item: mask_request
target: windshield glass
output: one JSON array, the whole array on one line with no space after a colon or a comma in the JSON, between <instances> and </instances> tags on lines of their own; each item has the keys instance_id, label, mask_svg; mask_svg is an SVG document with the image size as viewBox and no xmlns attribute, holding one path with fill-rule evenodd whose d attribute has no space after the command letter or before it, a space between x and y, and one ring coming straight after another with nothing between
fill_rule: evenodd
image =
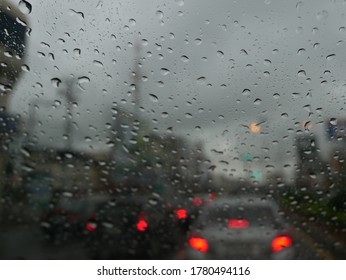
<instances>
[{"instance_id":1,"label":"windshield glass","mask_svg":"<svg viewBox=\"0 0 346 280\"><path fill-rule=\"evenodd\" d=\"M346 2L342 0L315 0L293 1L283 0L239 1L177 0L173 1L67 0L0 0L0 155L0 259L180 259L244 259L341 259L346 257L346 124L345 101L346 88L345 69ZM211 234L201 229L198 234L209 243L209 250L202 253L189 241L198 222L211 226L221 218L229 228L243 228L238 235ZM281 233L290 237L288 245L275 251L263 250L262 255L250 246L256 242L267 249ZM223 253L222 244L246 244L242 249L232 249L232 255ZM252 231L252 225L279 225L266 228L266 239L261 235L264 230ZM222 199L229 208L212 208ZM233 206L232 201L245 198L244 205Z\"/></svg>"}]
</instances>

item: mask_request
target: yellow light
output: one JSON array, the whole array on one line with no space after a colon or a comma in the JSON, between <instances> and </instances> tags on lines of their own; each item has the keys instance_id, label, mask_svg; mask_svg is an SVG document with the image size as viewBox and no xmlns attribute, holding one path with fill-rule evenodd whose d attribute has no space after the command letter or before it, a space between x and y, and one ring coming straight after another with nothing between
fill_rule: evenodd
<instances>
[{"instance_id":1,"label":"yellow light","mask_svg":"<svg viewBox=\"0 0 346 280\"><path fill-rule=\"evenodd\" d=\"M250 126L250 128L251 132L255 133L259 133L261 129L260 130L260 126L255 123L251 123Z\"/></svg>"}]
</instances>

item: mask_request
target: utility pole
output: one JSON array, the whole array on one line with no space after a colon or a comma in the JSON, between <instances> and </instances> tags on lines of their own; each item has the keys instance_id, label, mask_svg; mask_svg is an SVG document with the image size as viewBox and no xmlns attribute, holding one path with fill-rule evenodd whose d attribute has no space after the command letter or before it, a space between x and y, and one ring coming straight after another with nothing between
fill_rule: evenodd
<instances>
[{"instance_id":1,"label":"utility pole","mask_svg":"<svg viewBox=\"0 0 346 280\"><path fill-rule=\"evenodd\" d=\"M60 93L65 99L66 101L66 114L65 129L64 133L66 137L66 150L70 151L72 148L72 125L73 115L72 111L73 103L77 101L77 100L74 94L73 88L75 83L74 82L74 77L70 77L65 81L66 85L66 90L63 89Z\"/></svg>"},{"instance_id":2,"label":"utility pole","mask_svg":"<svg viewBox=\"0 0 346 280\"><path fill-rule=\"evenodd\" d=\"M132 73L132 77L134 86L135 86L133 94L134 94L135 112L135 114L139 119L140 111L141 104L140 99L140 86L139 88L141 76L140 63L140 56L141 46L139 42L136 42L135 45L135 61L134 70Z\"/></svg>"}]
</instances>

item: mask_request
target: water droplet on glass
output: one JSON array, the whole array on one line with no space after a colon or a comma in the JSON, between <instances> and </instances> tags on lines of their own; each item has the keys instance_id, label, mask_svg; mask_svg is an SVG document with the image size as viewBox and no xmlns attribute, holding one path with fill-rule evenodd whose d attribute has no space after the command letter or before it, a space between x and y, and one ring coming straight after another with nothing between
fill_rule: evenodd
<instances>
[{"instance_id":1,"label":"water droplet on glass","mask_svg":"<svg viewBox=\"0 0 346 280\"><path fill-rule=\"evenodd\" d=\"M159 20L163 19L164 15L162 11L161 10L157 10L156 13L156 17L157 15L158 19L161 19Z\"/></svg>"},{"instance_id":2,"label":"water droplet on glass","mask_svg":"<svg viewBox=\"0 0 346 280\"><path fill-rule=\"evenodd\" d=\"M337 125L337 119L335 118L331 118L329 122L331 123L329 124L336 125Z\"/></svg>"},{"instance_id":3,"label":"water droplet on glass","mask_svg":"<svg viewBox=\"0 0 346 280\"><path fill-rule=\"evenodd\" d=\"M306 77L306 73L305 70L299 70L297 74L299 77Z\"/></svg>"},{"instance_id":4,"label":"water droplet on glass","mask_svg":"<svg viewBox=\"0 0 346 280\"><path fill-rule=\"evenodd\" d=\"M130 19L129 22L129 24L133 26L136 25L136 20L134 19Z\"/></svg>"},{"instance_id":5,"label":"water droplet on glass","mask_svg":"<svg viewBox=\"0 0 346 280\"><path fill-rule=\"evenodd\" d=\"M88 83L90 82L90 79L88 77L84 76L78 78L78 82L79 84Z\"/></svg>"},{"instance_id":6,"label":"water droplet on glass","mask_svg":"<svg viewBox=\"0 0 346 280\"><path fill-rule=\"evenodd\" d=\"M297 10L300 10L301 9L303 5L302 1L298 1L300 2L297 2L296 7Z\"/></svg>"},{"instance_id":7,"label":"water droplet on glass","mask_svg":"<svg viewBox=\"0 0 346 280\"><path fill-rule=\"evenodd\" d=\"M103 67L103 63L97 60L95 60L94 59L93 64L98 67Z\"/></svg>"},{"instance_id":8,"label":"water droplet on glass","mask_svg":"<svg viewBox=\"0 0 346 280\"><path fill-rule=\"evenodd\" d=\"M73 15L78 16L79 19L82 20L84 19L84 13L76 11L77 10L71 9L70 8L69 13L72 17Z\"/></svg>"},{"instance_id":9,"label":"water droplet on glass","mask_svg":"<svg viewBox=\"0 0 346 280\"><path fill-rule=\"evenodd\" d=\"M23 14L30 14L32 11L32 5L28 2L24 0L21 0L18 5L18 6L20 10Z\"/></svg>"},{"instance_id":10,"label":"water droplet on glass","mask_svg":"<svg viewBox=\"0 0 346 280\"><path fill-rule=\"evenodd\" d=\"M263 73L264 77L269 77L270 76L270 72L268 71L266 71Z\"/></svg>"},{"instance_id":11,"label":"water droplet on glass","mask_svg":"<svg viewBox=\"0 0 346 280\"><path fill-rule=\"evenodd\" d=\"M331 54L327 56L326 57L327 60L331 60L335 58L336 55L335 54Z\"/></svg>"},{"instance_id":12,"label":"water droplet on glass","mask_svg":"<svg viewBox=\"0 0 346 280\"><path fill-rule=\"evenodd\" d=\"M261 99L257 98L256 100L255 98L254 104L256 105L260 105L262 101Z\"/></svg>"},{"instance_id":13,"label":"water droplet on glass","mask_svg":"<svg viewBox=\"0 0 346 280\"><path fill-rule=\"evenodd\" d=\"M268 66L272 63L271 60L267 59L264 60L264 65Z\"/></svg>"},{"instance_id":14,"label":"water droplet on glass","mask_svg":"<svg viewBox=\"0 0 346 280\"><path fill-rule=\"evenodd\" d=\"M298 55L302 55L306 50L303 48L299 48L301 49L298 49L297 53Z\"/></svg>"},{"instance_id":15,"label":"water droplet on glass","mask_svg":"<svg viewBox=\"0 0 346 280\"><path fill-rule=\"evenodd\" d=\"M61 82L62 81L58 78L52 78L51 81L52 85L57 88L58 86L59 88L59 86Z\"/></svg>"},{"instance_id":16,"label":"water droplet on glass","mask_svg":"<svg viewBox=\"0 0 346 280\"><path fill-rule=\"evenodd\" d=\"M245 49L241 49L240 54L243 55L248 55L247 51Z\"/></svg>"},{"instance_id":17,"label":"water droplet on glass","mask_svg":"<svg viewBox=\"0 0 346 280\"><path fill-rule=\"evenodd\" d=\"M314 35L318 33L319 29L316 27L315 26L312 30L312 34L314 34Z\"/></svg>"},{"instance_id":18,"label":"water droplet on glass","mask_svg":"<svg viewBox=\"0 0 346 280\"><path fill-rule=\"evenodd\" d=\"M25 65L21 65L23 66L21 67L23 71L28 72L30 71L30 69L28 65L24 64Z\"/></svg>"},{"instance_id":19,"label":"water droplet on glass","mask_svg":"<svg viewBox=\"0 0 346 280\"><path fill-rule=\"evenodd\" d=\"M76 56L80 56L81 52L81 50L77 48L76 47L73 51L74 55Z\"/></svg>"},{"instance_id":20,"label":"water droplet on glass","mask_svg":"<svg viewBox=\"0 0 346 280\"><path fill-rule=\"evenodd\" d=\"M217 50L217 53L218 57L222 58L224 55L224 53L223 52L219 50L218 52Z\"/></svg>"},{"instance_id":21,"label":"water droplet on glass","mask_svg":"<svg viewBox=\"0 0 346 280\"><path fill-rule=\"evenodd\" d=\"M157 102L158 101L158 97L157 96L153 94L149 94L150 100L153 102Z\"/></svg>"},{"instance_id":22,"label":"water droplet on glass","mask_svg":"<svg viewBox=\"0 0 346 280\"><path fill-rule=\"evenodd\" d=\"M246 96L250 95L251 93L252 92L248 89L244 89L242 92L243 95Z\"/></svg>"},{"instance_id":23,"label":"water droplet on glass","mask_svg":"<svg viewBox=\"0 0 346 280\"><path fill-rule=\"evenodd\" d=\"M205 83L206 79L206 77L202 76L197 79L197 83L202 85L203 84Z\"/></svg>"},{"instance_id":24,"label":"water droplet on glass","mask_svg":"<svg viewBox=\"0 0 346 280\"><path fill-rule=\"evenodd\" d=\"M160 74L164 76L168 75L170 72L169 70L165 68L161 68L160 70Z\"/></svg>"},{"instance_id":25,"label":"water droplet on glass","mask_svg":"<svg viewBox=\"0 0 346 280\"><path fill-rule=\"evenodd\" d=\"M276 99L280 98L280 94L279 93L275 93L274 92L273 97Z\"/></svg>"},{"instance_id":26,"label":"water droplet on glass","mask_svg":"<svg viewBox=\"0 0 346 280\"><path fill-rule=\"evenodd\" d=\"M6 52L3 52L6 57L13 57L13 56L12 52L8 51L4 51Z\"/></svg>"},{"instance_id":27,"label":"water droplet on glass","mask_svg":"<svg viewBox=\"0 0 346 280\"><path fill-rule=\"evenodd\" d=\"M186 63L190 60L189 59L187 56L183 55L182 57L181 55L181 60L185 63Z\"/></svg>"},{"instance_id":28,"label":"water droplet on glass","mask_svg":"<svg viewBox=\"0 0 346 280\"><path fill-rule=\"evenodd\" d=\"M18 17L16 17L16 21L23 26L25 26L26 28L27 24L25 21Z\"/></svg>"},{"instance_id":29,"label":"water droplet on glass","mask_svg":"<svg viewBox=\"0 0 346 280\"><path fill-rule=\"evenodd\" d=\"M198 45L199 45L203 42L202 41L200 38L196 38L195 40L195 44Z\"/></svg>"}]
</instances>

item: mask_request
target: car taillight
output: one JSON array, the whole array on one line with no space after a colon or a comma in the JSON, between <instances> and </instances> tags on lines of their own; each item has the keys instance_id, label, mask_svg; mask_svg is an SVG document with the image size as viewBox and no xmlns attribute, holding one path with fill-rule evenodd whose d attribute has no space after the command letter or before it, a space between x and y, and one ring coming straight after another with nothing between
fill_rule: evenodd
<instances>
[{"instance_id":1,"label":"car taillight","mask_svg":"<svg viewBox=\"0 0 346 280\"><path fill-rule=\"evenodd\" d=\"M285 248L292 246L292 240L289 236L285 235L282 235L275 237L272 241L271 245L273 253L274 252L279 252Z\"/></svg>"},{"instance_id":2,"label":"car taillight","mask_svg":"<svg viewBox=\"0 0 346 280\"><path fill-rule=\"evenodd\" d=\"M89 222L86 224L86 227L87 231L92 232L96 230L97 226L95 223Z\"/></svg>"},{"instance_id":3,"label":"car taillight","mask_svg":"<svg viewBox=\"0 0 346 280\"><path fill-rule=\"evenodd\" d=\"M146 214L142 212L143 213L140 213L138 217L138 221L136 226L138 231L144 232L148 228L148 224L146 220Z\"/></svg>"},{"instance_id":4,"label":"car taillight","mask_svg":"<svg viewBox=\"0 0 346 280\"><path fill-rule=\"evenodd\" d=\"M229 219L228 224L228 228L237 228L239 229L244 228L248 228L249 224L249 221L245 219Z\"/></svg>"},{"instance_id":5,"label":"car taillight","mask_svg":"<svg viewBox=\"0 0 346 280\"><path fill-rule=\"evenodd\" d=\"M188 244L194 249L203 253L206 253L208 250L208 241L206 239L199 237L192 237L188 240Z\"/></svg>"},{"instance_id":6,"label":"car taillight","mask_svg":"<svg viewBox=\"0 0 346 280\"><path fill-rule=\"evenodd\" d=\"M184 209L179 209L177 210L176 211L176 215L179 220L184 219L188 218L187 217L187 211Z\"/></svg>"},{"instance_id":7,"label":"car taillight","mask_svg":"<svg viewBox=\"0 0 346 280\"><path fill-rule=\"evenodd\" d=\"M201 206L203 203L202 199L199 197L195 197L193 200L193 205L199 207L197 206Z\"/></svg>"},{"instance_id":8,"label":"car taillight","mask_svg":"<svg viewBox=\"0 0 346 280\"><path fill-rule=\"evenodd\" d=\"M147 228L148 226L147 222L144 220L139 220L136 226L137 226L137 230L140 231L144 232Z\"/></svg>"}]
</instances>

